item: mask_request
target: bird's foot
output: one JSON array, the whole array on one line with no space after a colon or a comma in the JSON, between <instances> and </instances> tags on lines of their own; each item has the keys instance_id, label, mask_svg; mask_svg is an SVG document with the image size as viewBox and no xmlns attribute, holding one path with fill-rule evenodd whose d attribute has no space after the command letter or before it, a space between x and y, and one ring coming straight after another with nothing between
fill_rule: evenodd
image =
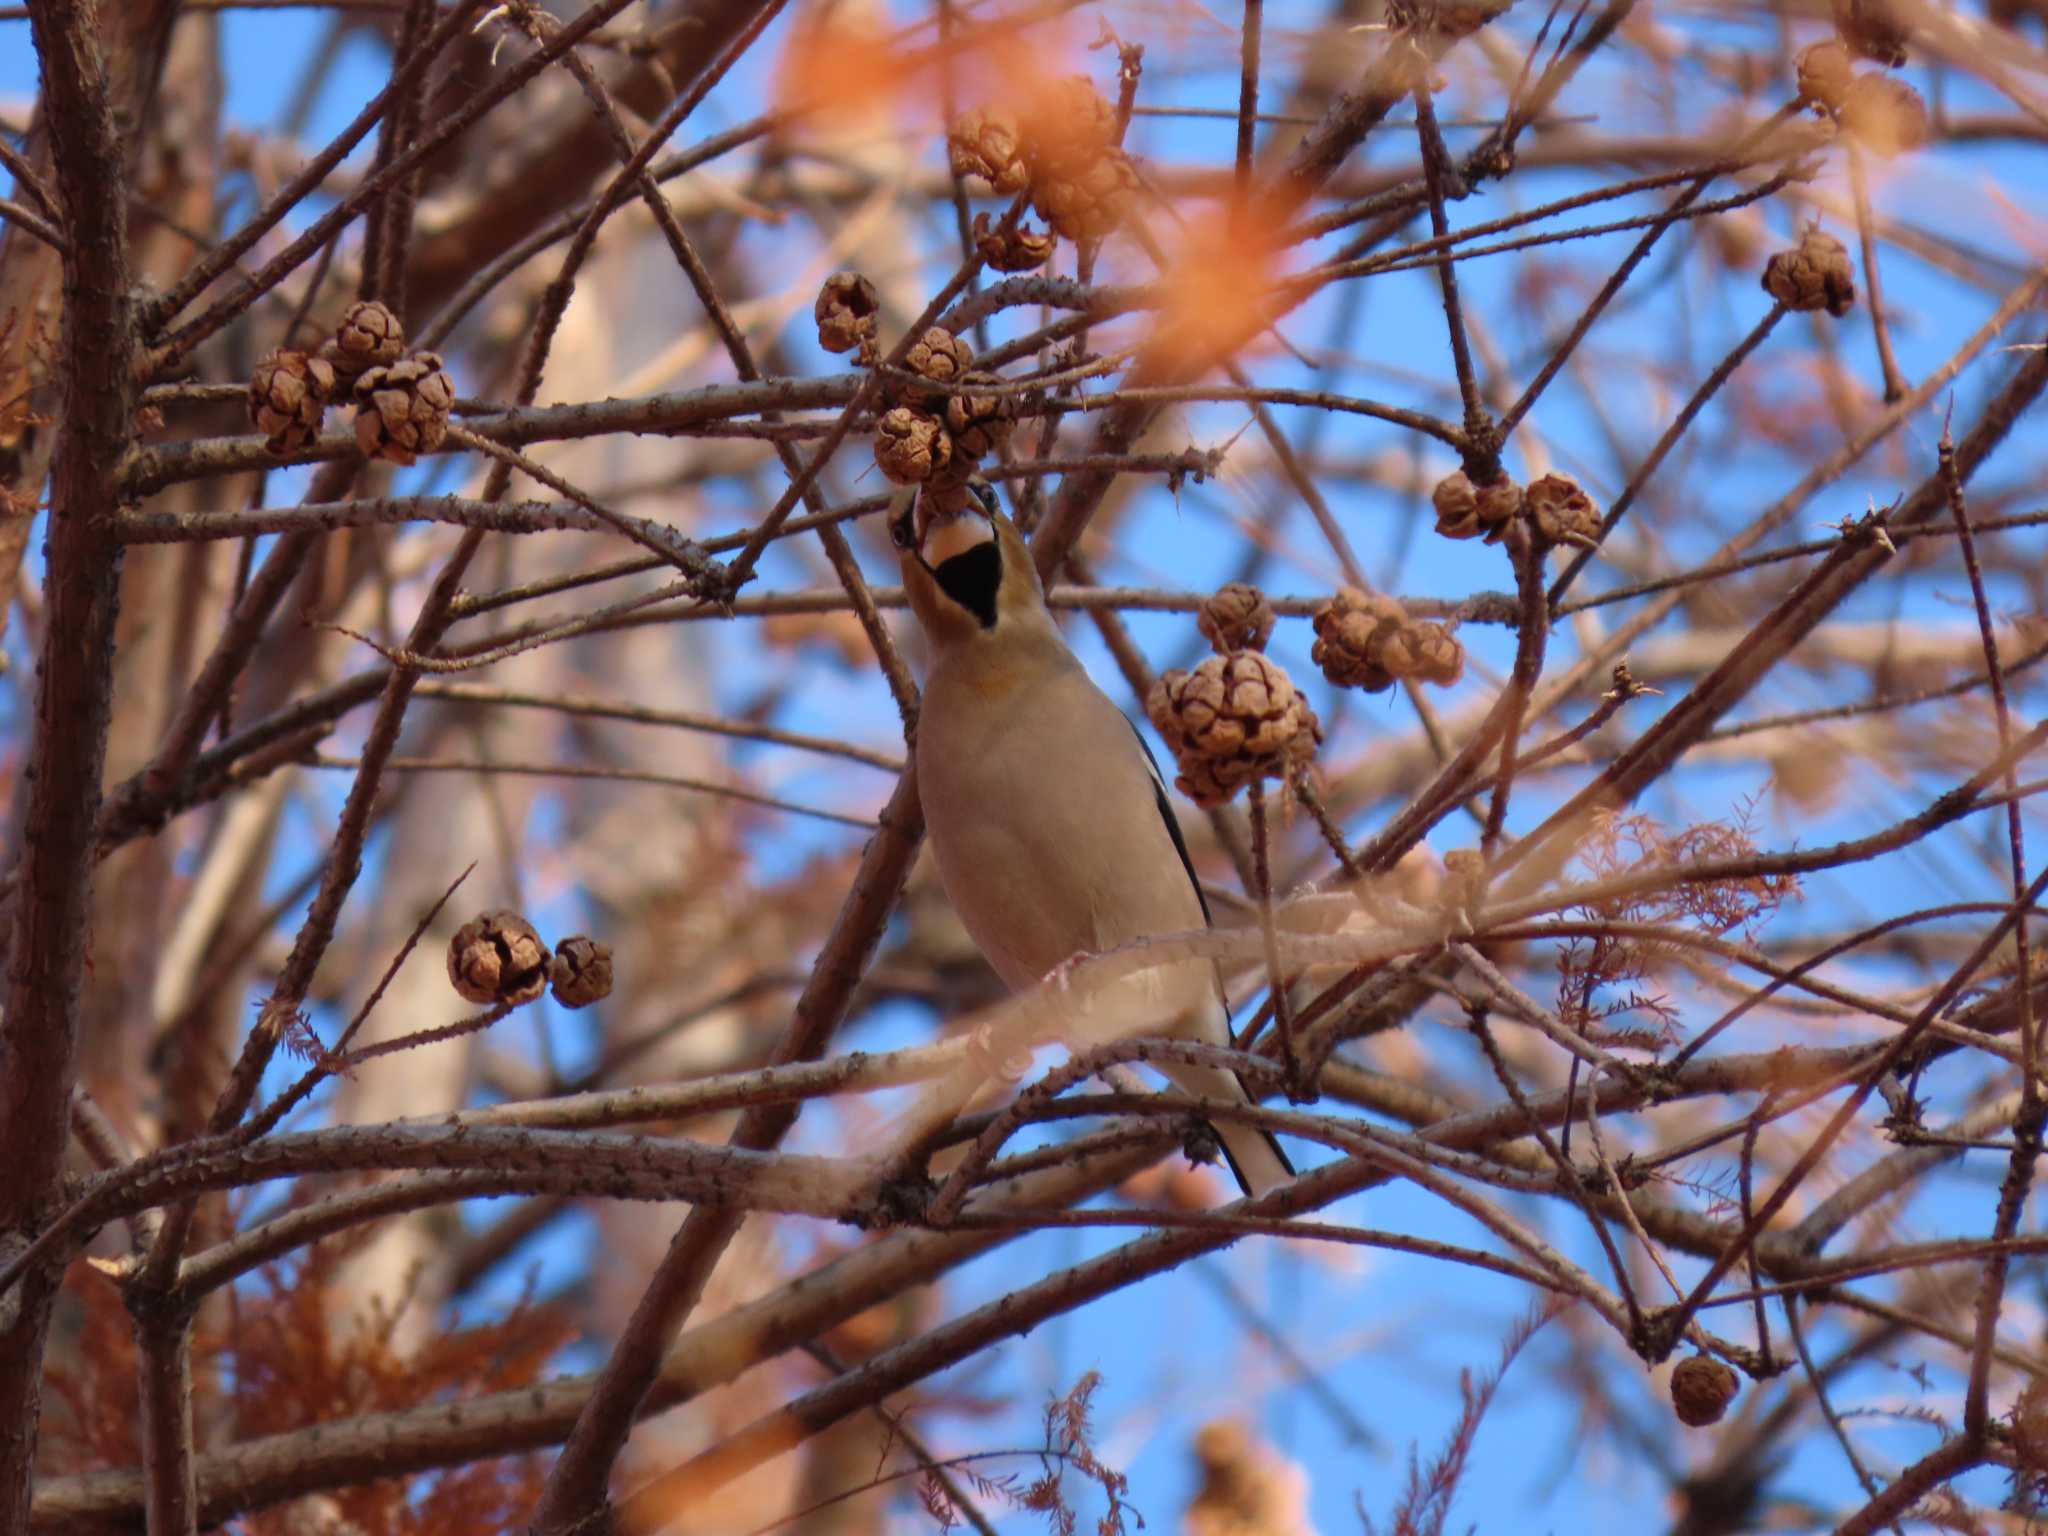
<instances>
[{"instance_id":1,"label":"bird's foot","mask_svg":"<svg viewBox=\"0 0 2048 1536\"><path fill-rule=\"evenodd\" d=\"M849 1217L853 1225L870 1230L909 1225L923 1225L937 1187L921 1165L904 1168L881 1183L875 1190L869 1203Z\"/></svg>"},{"instance_id":2,"label":"bird's foot","mask_svg":"<svg viewBox=\"0 0 2048 1536\"><path fill-rule=\"evenodd\" d=\"M1223 1146L1219 1133L1207 1118L1197 1115L1190 1115L1182 1126L1182 1151L1189 1162L1199 1166L1213 1166L1222 1161Z\"/></svg>"}]
</instances>

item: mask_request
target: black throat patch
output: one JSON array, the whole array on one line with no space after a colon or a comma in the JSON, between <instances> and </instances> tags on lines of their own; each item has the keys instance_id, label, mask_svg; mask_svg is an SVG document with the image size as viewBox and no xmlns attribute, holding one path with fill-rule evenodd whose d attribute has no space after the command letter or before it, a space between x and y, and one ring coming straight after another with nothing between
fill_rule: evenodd
<instances>
[{"instance_id":1,"label":"black throat patch","mask_svg":"<svg viewBox=\"0 0 2048 1536\"><path fill-rule=\"evenodd\" d=\"M948 559L932 570L933 577L944 592L954 601L974 615L986 630L996 626L998 594L1001 580L1001 555L998 540L991 538Z\"/></svg>"}]
</instances>

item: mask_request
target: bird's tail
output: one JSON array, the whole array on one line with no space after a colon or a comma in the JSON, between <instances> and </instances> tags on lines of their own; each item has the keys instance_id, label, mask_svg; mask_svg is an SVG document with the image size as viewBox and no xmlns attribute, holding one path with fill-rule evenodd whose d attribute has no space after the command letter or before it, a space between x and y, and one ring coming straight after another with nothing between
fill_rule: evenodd
<instances>
[{"instance_id":1,"label":"bird's tail","mask_svg":"<svg viewBox=\"0 0 2048 1536\"><path fill-rule=\"evenodd\" d=\"M1274 1134L1258 1127L1217 1117L1213 1123L1225 1156L1242 1191L1249 1196L1259 1196L1295 1177L1295 1170ZM1214 1068L1179 1064L1157 1063L1158 1067L1177 1087L1194 1096L1215 1101L1248 1103L1252 1100L1236 1074Z\"/></svg>"}]
</instances>

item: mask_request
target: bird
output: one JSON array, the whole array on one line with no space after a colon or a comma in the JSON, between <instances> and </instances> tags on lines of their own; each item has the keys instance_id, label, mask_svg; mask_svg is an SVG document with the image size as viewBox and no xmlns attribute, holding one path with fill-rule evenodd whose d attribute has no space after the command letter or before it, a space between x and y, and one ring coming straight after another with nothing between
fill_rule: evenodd
<instances>
[{"instance_id":1,"label":"bird","mask_svg":"<svg viewBox=\"0 0 2048 1536\"><path fill-rule=\"evenodd\" d=\"M1147 937L1207 928L1210 914L1157 765L1136 726L1094 682L1052 618L1030 550L985 480L943 500L913 486L895 497L889 518L910 605L930 644L931 660L915 731L914 758L928 835L942 884L969 936L1011 991L1028 990L1076 959ZM1211 963L1183 962L1147 995L1162 1014L1147 1029L1220 1046L1233 1044L1220 977ZM1261 1195L1295 1176L1289 1158L1271 1133L1241 1121L1219 1120L1214 1127L1226 1159L1246 1195ZM1189 1094L1213 1102L1253 1102L1236 1073L1163 1061L1157 1068Z\"/></svg>"}]
</instances>

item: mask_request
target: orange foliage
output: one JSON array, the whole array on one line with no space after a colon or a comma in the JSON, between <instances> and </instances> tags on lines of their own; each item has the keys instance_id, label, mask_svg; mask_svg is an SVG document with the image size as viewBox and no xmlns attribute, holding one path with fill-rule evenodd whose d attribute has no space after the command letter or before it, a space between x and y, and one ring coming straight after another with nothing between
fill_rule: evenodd
<instances>
[{"instance_id":1,"label":"orange foliage","mask_svg":"<svg viewBox=\"0 0 2048 1536\"><path fill-rule=\"evenodd\" d=\"M574 1332L558 1310L521 1303L496 1322L433 1331L409 1354L392 1347L396 1316L379 1316L357 1323L335 1318L326 1286L332 1262L318 1252L295 1269L279 1266L263 1273L269 1296L252 1306L244 1301L235 1331L236 1414L247 1432L272 1433L349 1415L392 1410L530 1385ZM540 1490L545 1464L536 1456L511 1457L342 1489L332 1496L343 1514L362 1528L400 1536L503 1531L523 1520ZM242 1526L252 1536L283 1536L286 1526L280 1513L249 1518Z\"/></svg>"},{"instance_id":2,"label":"orange foliage","mask_svg":"<svg viewBox=\"0 0 2048 1536\"><path fill-rule=\"evenodd\" d=\"M65 1278L66 1303L60 1305L59 1321L75 1316L77 1332L69 1350L53 1350L45 1378L50 1399L36 1445L40 1469L52 1475L140 1463L138 1355L127 1312L118 1288L83 1259L72 1266Z\"/></svg>"},{"instance_id":3,"label":"orange foliage","mask_svg":"<svg viewBox=\"0 0 2048 1536\"><path fill-rule=\"evenodd\" d=\"M809 11L797 20L776 66L773 98L779 110L797 117L855 118L890 109L907 95L917 68L911 52L895 43L873 13L843 5Z\"/></svg>"},{"instance_id":4,"label":"orange foliage","mask_svg":"<svg viewBox=\"0 0 2048 1536\"><path fill-rule=\"evenodd\" d=\"M270 1435L359 1414L395 1410L525 1386L535 1382L575 1330L560 1311L523 1301L495 1322L433 1329L415 1350L394 1347L395 1316L359 1320L338 1316L330 1281L342 1254L316 1249L311 1255L264 1270L254 1291L231 1296L225 1331L199 1330L194 1341L194 1375L217 1384L240 1435ZM139 1465L137 1348L118 1287L81 1263L66 1282L80 1309L77 1339L68 1362L49 1371L52 1405L41 1434L41 1463L50 1474ZM338 1513L361 1529L398 1536L493 1536L523 1521L539 1492L546 1465L540 1457L520 1455L349 1487L326 1496ZM233 1527L249 1536L284 1536L292 1517L282 1509L245 1517Z\"/></svg>"},{"instance_id":5,"label":"orange foliage","mask_svg":"<svg viewBox=\"0 0 2048 1536\"><path fill-rule=\"evenodd\" d=\"M1167 296L1159 313L1153 351L1158 364L1175 373L1198 374L1236 354L1270 322L1272 290L1279 253L1273 242L1274 228L1238 213L1226 212L1182 231L1162 280Z\"/></svg>"},{"instance_id":6,"label":"orange foliage","mask_svg":"<svg viewBox=\"0 0 2048 1536\"><path fill-rule=\"evenodd\" d=\"M1651 980L1679 950L1656 941L1627 935L1606 933L1568 940L1558 951L1560 1016L1594 1040L1654 1050L1668 1036L1674 1017L1662 996L1632 987L1617 1000L1602 1002L1598 996L1608 989ZM1706 880L1675 878L1667 885L1631 896L1589 902L1575 909L1585 916L1608 921L1688 929L1718 938L1750 927L1798 891L1797 879L1786 874L1753 874ZM1691 866L1746 860L1757 853L1747 829L1749 809L1745 804L1734 823L1706 822L1673 834L1639 813L1606 813L1597 818L1580 859L1595 882L1657 873L1678 876ZM1648 1014L1657 1024L1648 1030L1615 1029L1610 1021L1629 1013Z\"/></svg>"},{"instance_id":7,"label":"orange foliage","mask_svg":"<svg viewBox=\"0 0 2048 1536\"><path fill-rule=\"evenodd\" d=\"M984 102L1027 122L1049 122L1060 84L1080 66L1057 62L1082 53L1071 28L1041 20L1026 30L1010 20L957 27L941 46L929 32L907 35L892 29L882 7L843 1L811 5L796 19L774 67L772 98L777 110L796 119L851 119L878 112L920 113L929 120L940 100L939 71L949 72L960 102Z\"/></svg>"}]
</instances>

